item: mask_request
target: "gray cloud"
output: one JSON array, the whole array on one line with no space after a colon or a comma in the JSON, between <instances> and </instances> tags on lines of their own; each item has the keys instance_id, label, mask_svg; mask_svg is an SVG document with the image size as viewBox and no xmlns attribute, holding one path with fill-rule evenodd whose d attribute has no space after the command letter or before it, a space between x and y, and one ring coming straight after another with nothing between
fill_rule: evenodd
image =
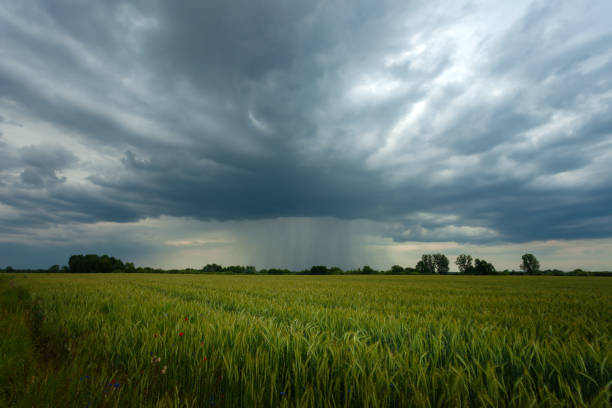
<instances>
[{"instance_id":1,"label":"gray cloud","mask_svg":"<svg viewBox=\"0 0 612 408\"><path fill-rule=\"evenodd\" d=\"M67 6L63 2L48 1L3 5L0 9L0 49L6 57L0 63L0 202L18 210L21 215L0 222L4 228L104 221L126 222L167 215L205 220L260 220L281 217L321 217L325 219L366 219L380 223L375 232L399 241L520 242L536 239L604 238L612 235L609 221L612 180L610 173L612 122L612 33L605 17L612 14L610 3L601 0L578 6L575 2L524 1L510 8L485 2L439 6L401 1L361 2L252 3L192 2L103 2ZM43 126L53 129L53 137L39 134Z\"/></svg>"},{"instance_id":2,"label":"gray cloud","mask_svg":"<svg viewBox=\"0 0 612 408\"><path fill-rule=\"evenodd\" d=\"M64 182L67 178L57 175L57 171L70 167L78 162L77 157L71 152L59 146L47 145L37 145L22 148L19 152L20 162L27 167L20 173L20 178L24 184L37 187L41 187L48 183L52 184Z\"/></svg>"}]
</instances>

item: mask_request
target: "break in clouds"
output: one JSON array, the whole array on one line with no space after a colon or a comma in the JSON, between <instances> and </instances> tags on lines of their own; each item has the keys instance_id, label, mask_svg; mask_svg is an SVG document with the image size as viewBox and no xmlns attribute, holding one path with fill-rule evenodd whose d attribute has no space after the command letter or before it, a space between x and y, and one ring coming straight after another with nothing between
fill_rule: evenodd
<instances>
[{"instance_id":1,"label":"break in clouds","mask_svg":"<svg viewBox=\"0 0 612 408\"><path fill-rule=\"evenodd\" d=\"M296 267L321 263L345 265L377 258L371 240L376 236L383 247L413 242L452 242L462 245L512 245L533 241L606 239L612 237L612 30L610 1L422 2L398 0L377 2L185 1L84 2L44 1L6 2L0 6L0 249L3 263L21 262L38 250L41 264L65 262L68 253L103 250L160 264L181 259Z\"/></svg>"}]
</instances>

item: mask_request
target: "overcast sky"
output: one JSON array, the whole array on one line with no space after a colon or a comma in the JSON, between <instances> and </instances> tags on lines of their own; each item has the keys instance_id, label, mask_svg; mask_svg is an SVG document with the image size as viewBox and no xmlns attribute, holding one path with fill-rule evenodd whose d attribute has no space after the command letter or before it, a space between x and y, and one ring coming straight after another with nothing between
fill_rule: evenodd
<instances>
[{"instance_id":1,"label":"overcast sky","mask_svg":"<svg viewBox=\"0 0 612 408\"><path fill-rule=\"evenodd\" d=\"M197 267L212 263L298 268L322 264L344 267L414 265L422 253L444 252L452 259L462 251L489 260L499 269L518 269L521 254L532 251L546 268L612 269L612 4L609 0L577 1L261 1L5 1L0 4L0 266L41 267L64 263L74 253L107 253L144 266Z\"/></svg>"}]
</instances>

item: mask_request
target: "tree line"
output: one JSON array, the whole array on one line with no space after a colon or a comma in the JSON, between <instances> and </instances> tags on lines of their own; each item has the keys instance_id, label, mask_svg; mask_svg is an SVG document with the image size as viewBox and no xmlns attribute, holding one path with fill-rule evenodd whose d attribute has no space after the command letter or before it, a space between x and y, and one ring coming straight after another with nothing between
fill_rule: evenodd
<instances>
[{"instance_id":1,"label":"tree line","mask_svg":"<svg viewBox=\"0 0 612 408\"><path fill-rule=\"evenodd\" d=\"M257 269L253 266L224 266L216 264L208 264L199 269L192 268L182 269L164 269L144 267L137 267L132 263L122 261L112 256L91 254L83 255L72 255L68 261L68 266L53 265L47 269L40 269L16 270L9 266L0 270L0 272L59 273L158 273L181 274L221 274L274 275L437 275L446 275L450 273L449 260L444 254L437 253L433 254L424 254L414 267L405 267L398 265L393 265L389 270L377 270L367 265L360 268L347 270L336 267L328 267L324 265L317 265L307 269L296 271L281 268ZM455 261L459 274L480 275L529 275L586 276L594 274L598 276L612 276L612 272L590 272L577 269L570 272L565 272L557 269L549 270L541 270L539 262L534 254L523 254L519 267L521 271L509 270L499 271L490 263L483 259L475 258L468 254L460 254Z\"/></svg>"}]
</instances>

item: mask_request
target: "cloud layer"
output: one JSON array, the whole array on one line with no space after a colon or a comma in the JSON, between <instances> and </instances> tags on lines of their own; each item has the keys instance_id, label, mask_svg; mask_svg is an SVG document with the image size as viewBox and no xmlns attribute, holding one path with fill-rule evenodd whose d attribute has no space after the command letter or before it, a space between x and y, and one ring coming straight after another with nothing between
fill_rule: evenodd
<instances>
[{"instance_id":1,"label":"cloud layer","mask_svg":"<svg viewBox=\"0 0 612 408\"><path fill-rule=\"evenodd\" d=\"M379 2L216 2L183 1L180 5L159 1L65 3L61 1L29 1L0 5L0 235L8 243L27 236L35 242L40 230L99 223L134 223L164 216L209 222L226 221L237 231L241 222L267 222L273 231L279 217L290 220L296 232L353 222L363 236L375 235L399 242L519 243L533 241L611 238L612 234L612 55L611 2L600 0L579 4L569 1L520 1L507 6L494 2L411 2L390 0ZM315 252L332 263L334 257L315 247L296 257L306 264ZM338 245L347 254L357 251L356 237ZM305 237L295 248L310 245Z\"/></svg>"}]
</instances>

